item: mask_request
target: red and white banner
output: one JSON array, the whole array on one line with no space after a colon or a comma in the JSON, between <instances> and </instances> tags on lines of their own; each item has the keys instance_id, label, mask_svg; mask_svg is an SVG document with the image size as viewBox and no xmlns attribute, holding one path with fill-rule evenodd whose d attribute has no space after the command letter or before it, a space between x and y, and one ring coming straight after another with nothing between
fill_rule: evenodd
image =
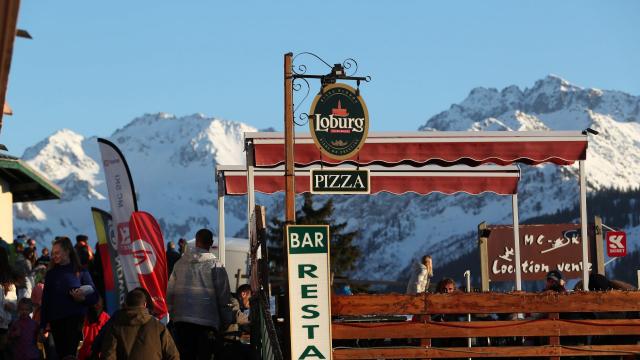
<instances>
[{"instance_id":1,"label":"red and white banner","mask_svg":"<svg viewBox=\"0 0 640 360\"><path fill-rule=\"evenodd\" d=\"M105 139L98 138L98 143L100 150L108 192L114 228L116 232L118 257L120 258L124 274L127 289L130 290L140 286L132 254L131 239L129 233L129 221L133 212L137 210L137 205L134 187L128 166L123 155L116 145Z\"/></svg>"},{"instance_id":2,"label":"red and white banner","mask_svg":"<svg viewBox=\"0 0 640 360\"><path fill-rule=\"evenodd\" d=\"M153 302L154 315L159 319L165 318L168 312L166 303L167 275L167 264L163 237L159 225L152 215L146 212L133 212L129 224L130 233L132 241L131 244L132 254L139 284L149 292L152 298Z\"/></svg>"}]
</instances>

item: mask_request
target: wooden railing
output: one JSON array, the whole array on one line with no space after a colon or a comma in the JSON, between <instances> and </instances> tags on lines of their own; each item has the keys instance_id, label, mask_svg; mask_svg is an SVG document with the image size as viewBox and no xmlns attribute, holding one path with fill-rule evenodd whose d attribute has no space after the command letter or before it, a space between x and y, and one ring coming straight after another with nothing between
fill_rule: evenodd
<instances>
[{"instance_id":1,"label":"wooden railing","mask_svg":"<svg viewBox=\"0 0 640 360\"><path fill-rule=\"evenodd\" d=\"M607 292L577 292L568 294L548 293L469 293L406 295L371 295L333 296L332 301L334 359L388 359L433 358L510 357L610 356L640 355L640 343L627 343L629 336L640 335L640 320L634 312L640 312L640 291L611 291ZM524 319L500 321L470 321L440 322L431 320L431 316L437 314L469 314L477 314L507 314L521 314ZM485 340L482 346L464 347L434 347L431 339L472 338ZM498 346L487 346L490 340L505 337L525 337L530 340L535 336L542 345ZM564 345L567 336L582 336L586 339L595 336L610 336L611 345ZM407 314L418 316L423 320L418 322L387 321L395 316ZM596 319L590 318L593 313L617 313L621 319ZM370 347L358 347L361 343L376 344Z\"/></svg>"}]
</instances>

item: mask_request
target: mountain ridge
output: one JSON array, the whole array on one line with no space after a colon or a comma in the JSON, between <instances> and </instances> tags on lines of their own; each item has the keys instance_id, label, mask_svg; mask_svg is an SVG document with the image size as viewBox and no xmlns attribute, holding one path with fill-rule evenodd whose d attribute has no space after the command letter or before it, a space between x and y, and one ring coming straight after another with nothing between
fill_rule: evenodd
<instances>
[{"instance_id":1,"label":"mountain ridge","mask_svg":"<svg viewBox=\"0 0 640 360\"><path fill-rule=\"evenodd\" d=\"M473 88L466 98L444 111L429 118L418 128L423 131L482 130L520 131L529 130L582 130L589 126L601 133L590 137L587 166L587 181L590 192L607 187L630 189L636 186L640 170L640 97L617 91L582 88L556 76L548 76L526 89L510 86L501 89ZM161 225L167 241L192 235L199 227L217 228L216 186L213 171L215 164L244 164L243 131L258 131L248 124L220 119L199 113L180 117L165 112L137 117L109 137L123 152L131 168L141 208L154 214ZM490 194L475 197L461 194L450 196L435 194L424 197L413 194L398 196L380 194L373 196L334 196L335 216L338 221L349 223L347 231L361 229L361 236L355 243L365 251L354 274L382 279L399 276L407 264L418 254L432 252L440 253L438 261L454 258L461 249L453 249L445 256L448 239L461 239L474 230L478 222L511 223L511 200ZM39 237L42 245L58 234L94 233L89 208L95 206L108 210L107 194L95 137L85 137L64 128L25 151L23 159L63 188L63 199L59 201L16 204L16 232ZM522 220L572 206L578 199L577 166L524 166L519 188L520 216ZM246 206L243 198L227 198L227 234L241 234L246 231ZM274 196L258 195L257 203L266 205L269 217L282 215L282 193Z\"/></svg>"}]
</instances>

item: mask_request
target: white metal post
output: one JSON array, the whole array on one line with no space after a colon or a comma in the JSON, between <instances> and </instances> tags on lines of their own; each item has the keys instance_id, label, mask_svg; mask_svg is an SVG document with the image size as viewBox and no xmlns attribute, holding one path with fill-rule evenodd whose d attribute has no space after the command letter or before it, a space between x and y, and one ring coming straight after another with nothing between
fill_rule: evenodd
<instances>
[{"instance_id":1,"label":"white metal post","mask_svg":"<svg viewBox=\"0 0 640 360\"><path fill-rule=\"evenodd\" d=\"M251 242L252 236L252 229L251 220L255 210L255 204L254 181L254 152L253 143L248 143L246 149L246 153L247 181L247 216L248 236L249 242Z\"/></svg>"},{"instance_id":2,"label":"white metal post","mask_svg":"<svg viewBox=\"0 0 640 360\"><path fill-rule=\"evenodd\" d=\"M466 279L466 292L469 293L471 292L471 275L470 270L466 270L463 275ZM467 344L469 348L472 347L472 338L468 338L467 340ZM467 321L471 323L471 314L467 314ZM467 358L470 359L472 358Z\"/></svg>"},{"instance_id":3,"label":"white metal post","mask_svg":"<svg viewBox=\"0 0 640 360\"><path fill-rule=\"evenodd\" d=\"M517 194L513 194L512 197L513 228L514 244L515 260L516 282L516 290L521 292L522 288L521 267L521 262L519 236L519 226L518 203L518 199Z\"/></svg>"},{"instance_id":4,"label":"white metal post","mask_svg":"<svg viewBox=\"0 0 640 360\"><path fill-rule=\"evenodd\" d=\"M223 172L217 173L218 193L218 255L219 259L223 266L225 266L226 255L225 222L224 198L225 194L225 180Z\"/></svg>"},{"instance_id":5,"label":"white metal post","mask_svg":"<svg viewBox=\"0 0 640 360\"><path fill-rule=\"evenodd\" d=\"M589 272L588 249L589 245L588 240L587 215L586 192L585 160L580 160L579 164L580 199L580 210L581 226L582 248L583 279L583 287L584 291L589 291L589 286L588 282L589 278Z\"/></svg>"}]
</instances>

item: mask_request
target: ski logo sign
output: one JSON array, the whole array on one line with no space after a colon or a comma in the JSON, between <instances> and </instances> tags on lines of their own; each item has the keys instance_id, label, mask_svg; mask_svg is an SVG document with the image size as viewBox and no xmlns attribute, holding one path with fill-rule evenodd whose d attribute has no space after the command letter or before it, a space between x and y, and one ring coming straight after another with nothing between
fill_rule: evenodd
<instances>
[{"instance_id":1,"label":"ski logo sign","mask_svg":"<svg viewBox=\"0 0 640 360\"><path fill-rule=\"evenodd\" d=\"M351 169L347 170L341 169L311 169L310 183L311 194L370 194L370 175L369 170L361 170Z\"/></svg>"},{"instance_id":2,"label":"ski logo sign","mask_svg":"<svg viewBox=\"0 0 640 360\"><path fill-rule=\"evenodd\" d=\"M627 252L627 244L626 233L622 231L610 231L606 233L607 253L608 257L621 257L626 256Z\"/></svg>"},{"instance_id":3,"label":"ski logo sign","mask_svg":"<svg viewBox=\"0 0 640 360\"><path fill-rule=\"evenodd\" d=\"M368 110L364 101L355 89L345 84L336 83L325 86L321 92L314 99L309 112L309 124L311 133L315 143L323 155L336 160L343 160L355 156L364 144L368 134L369 122Z\"/></svg>"}]
</instances>

